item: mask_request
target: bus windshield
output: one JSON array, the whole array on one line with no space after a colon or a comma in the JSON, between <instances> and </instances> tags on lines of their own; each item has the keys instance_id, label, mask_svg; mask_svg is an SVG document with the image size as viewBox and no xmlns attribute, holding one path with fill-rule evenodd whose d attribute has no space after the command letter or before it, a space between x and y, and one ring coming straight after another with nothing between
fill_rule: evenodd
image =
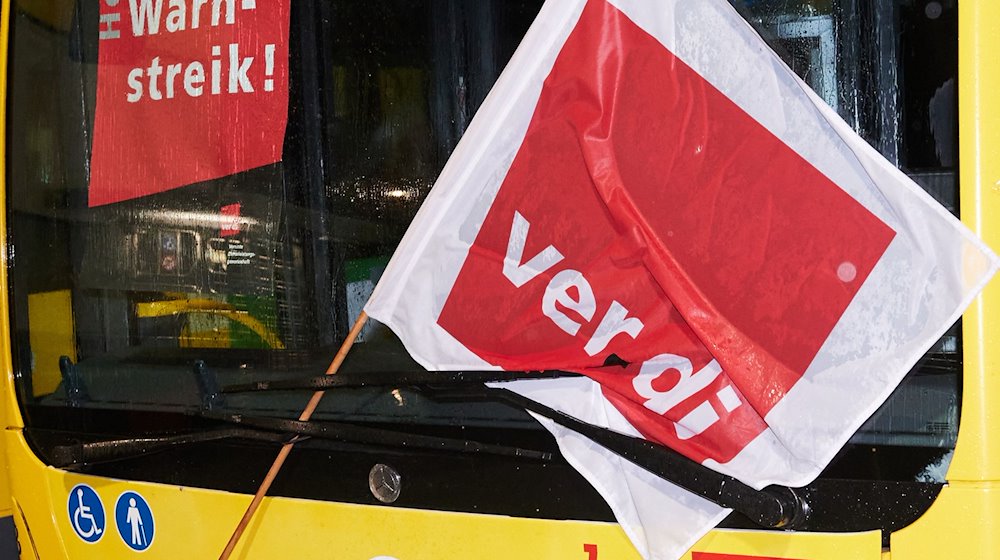
<instances>
[{"instance_id":1,"label":"bus windshield","mask_svg":"<svg viewBox=\"0 0 1000 560\"><path fill-rule=\"evenodd\" d=\"M94 206L91 178L102 25L99 1L17 0L13 2L7 133L7 203L12 341L22 413L29 428L120 436L156 432L163 414L192 414L207 408L266 416L297 418L310 394L305 390L219 395L210 386L321 375L362 308L423 199L541 6L538 0L382 0L375 2L292 0L290 13L287 124L280 161L221 177ZM730 0L733 5L795 71L860 134L957 215L957 0ZM959 330L955 327L931 351L890 400L856 435L827 475L851 479L938 480L957 437L961 371ZM548 441L542 428L524 411L497 404L434 399L404 386L346 388L328 393L314 418L400 426L412 431L470 430L487 439L501 440L513 432ZM342 370L346 373L408 371L420 369L389 329L372 321L364 327ZM49 440L34 440L42 456Z\"/></svg>"}]
</instances>

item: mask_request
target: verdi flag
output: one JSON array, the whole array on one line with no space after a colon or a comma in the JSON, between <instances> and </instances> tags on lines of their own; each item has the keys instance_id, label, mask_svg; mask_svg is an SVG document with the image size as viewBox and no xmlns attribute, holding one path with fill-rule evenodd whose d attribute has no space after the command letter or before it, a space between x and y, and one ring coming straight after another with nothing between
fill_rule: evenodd
<instances>
[{"instance_id":1,"label":"verdi flag","mask_svg":"<svg viewBox=\"0 0 1000 560\"><path fill-rule=\"evenodd\" d=\"M648 2L641 0L549 0L478 114L401 243L365 310L394 330L417 360L428 369L561 369L585 373L587 378L507 383L509 388L593 424L658 442L754 487L808 484L931 346L950 327L995 271L998 259L976 237L866 143L791 72L725 0ZM543 421L556 435L564 455L601 492L640 553L649 558L677 558L727 511L660 480L575 433Z\"/></svg>"}]
</instances>

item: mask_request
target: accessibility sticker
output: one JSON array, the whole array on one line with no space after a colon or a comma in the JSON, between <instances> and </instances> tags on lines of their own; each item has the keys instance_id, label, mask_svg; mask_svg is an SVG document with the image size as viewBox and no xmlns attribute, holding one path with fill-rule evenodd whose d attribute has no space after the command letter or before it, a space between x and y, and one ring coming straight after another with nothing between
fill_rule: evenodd
<instances>
[{"instance_id":1,"label":"accessibility sticker","mask_svg":"<svg viewBox=\"0 0 1000 560\"><path fill-rule=\"evenodd\" d=\"M138 493L131 491L126 491L118 497L115 507L115 519L118 532L125 544L135 551L145 551L153 542L155 531L155 526L152 512L146 500Z\"/></svg>"},{"instance_id":2,"label":"accessibility sticker","mask_svg":"<svg viewBox=\"0 0 1000 560\"><path fill-rule=\"evenodd\" d=\"M97 492L86 484L77 484L70 492L68 498L68 512L71 525L78 536L87 543L95 543L103 537L106 522L104 506Z\"/></svg>"}]
</instances>

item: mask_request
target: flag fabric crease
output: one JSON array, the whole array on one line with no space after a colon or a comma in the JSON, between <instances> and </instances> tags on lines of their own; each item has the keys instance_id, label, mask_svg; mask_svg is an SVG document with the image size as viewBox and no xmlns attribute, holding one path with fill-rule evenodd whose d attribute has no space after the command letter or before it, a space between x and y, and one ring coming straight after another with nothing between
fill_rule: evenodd
<instances>
[{"instance_id":1,"label":"flag fabric crease","mask_svg":"<svg viewBox=\"0 0 1000 560\"><path fill-rule=\"evenodd\" d=\"M952 325L998 267L995 255L919 187L870 147L788 68L726 1L549 0L479 112L408 230L365 309L396 332L416 360L429 369L561 369L584 373L588 378L513 382L504 386L587 422L653 440L759 489L770 484L800 486L813 480L933 343ZM543 419L568 459L607 499L624 530L645 558L676 558L728 512L657 478L584 438Z\"/></svg>"}]
</instances>

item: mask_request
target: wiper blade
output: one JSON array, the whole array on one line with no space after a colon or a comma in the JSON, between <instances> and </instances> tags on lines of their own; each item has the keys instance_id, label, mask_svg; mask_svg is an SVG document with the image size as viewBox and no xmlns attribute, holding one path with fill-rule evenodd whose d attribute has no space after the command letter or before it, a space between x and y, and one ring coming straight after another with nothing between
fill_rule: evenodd
<instances>
[{"instance_id":1,"label":"wiper blade","mask_svg":"<svg viewBox=\"0 0 1000 560\"><path fill-rule=\"evenodd\" d=\"M340 422L318 421L303 421L269 417L257 417L238 414L207 414L206 417L258 429L282 433L290 433L319 439L384 446L392 448L417 449L493 455L549 461L553 458L553 453L497 444L490 444L467 440L415 434Z\"/></svg>"},{"instance_id":2,"label":"wiper blade","mask_svg":"<svg viewBox=\"0 0 1000 560\"><path fill-rule=\"evenodd\" d=\"M494 455L551 462L553 453L497 444L480 443L475 441L415 434L338 422L312 421L308 422L268 417L256 417L237 414L221 414L205 412L200 417L238 425L239 426L171 436L117 439L58 446L54 446L47 457L52 465L58 468L72 468L88 464L123 460L158 452L184 445L229 439L242 439L279 444L283 444L310 438L391 448Z\"/></svg>"},{"instance_id":3,"label":"wiper blade","mask_svg":"<svg viewBox=\"0 0 1000 560\"><path fill-rule=\"evenodd\" d=\"M50 463L57 468L69 468L89 464L121 460L158 452L178 446L229 439L241 439L277 443L287 443L298 436L251 429L230 427L170 436L115 439L67 445L54 446L47 455Z\"/></svg>"},{"instance_id":4,"label":"wiper blade","mask_svg":"<svg viewBox=\"0 0 1000 560\"><path fill-rule=\"evenodd\" d=\"M392 371L344 373L303 378L280 380L265 380L256 382L230 385L222 388L220 392L229 394L236 393L288 390L327 390L337 388L463 385L530 379L549 379L565 377L578 377L579 374L553 370L541 371L515 372L494 370L485 371Z\"/></svg>"}]
</instances>

